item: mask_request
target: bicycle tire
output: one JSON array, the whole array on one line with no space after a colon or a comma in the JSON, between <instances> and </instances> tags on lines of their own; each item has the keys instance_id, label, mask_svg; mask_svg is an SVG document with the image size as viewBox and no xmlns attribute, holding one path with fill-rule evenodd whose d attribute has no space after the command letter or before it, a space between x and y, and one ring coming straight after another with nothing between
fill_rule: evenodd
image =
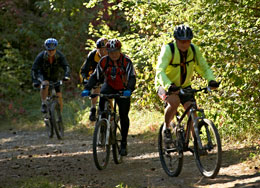
<instances>
[{"instance_id":1,"label":"bicycle tire","mask_svg":"<svg viewBox=\"0 0 260 188\"><path fill-rule=\"evenodd\" d=\"M222 153L221 142L220 137L218 131L213 122L207 119L202 119L198 124L199 127L201 127L199 131L200 131L200 137L202 145L205 149L199 149L197 139L194 139L194 151L196 164L199 170L202 175L208 178L215 178L219 171L221 166L222 157ZM211 143L208 141L209 137L210 135ZM208 129L208 133L207 135L207 131Z\"/></svg>"},{"instance_id":2,"label":"bicycle tire","mask_svg":"<svg viewBox=\"0 0 260 188\"><path fill-rule=\"evenodd\" d=\"M54 101L51 105L50 113L51 115L51 121L55 132L58 139L62 139L62 138L64 135L64 129L62 121L60 107L57 101Z\"/></svg>"},{"instance_id":3,"label":"bicycle tire","mask_svg":"<svg viewBox=\"0 0 260 188\"><path fill-rule=\"evenodd\" d=\"M50 118L46 118L45 120L44 118L44 121L46 129L47 134L49 138L52 138L54 133L53 126L51 121Z\"/></svg>"},{"instance_id":4,"label":"bicycle tire","mask_svg":"<svg viewBox=\"0 0 260 188\"><path fill-rule=\"evenodd\" d=\"M167 148L167 147L164 141L163 134L163 128L164 124L162 124L159 130L158 141L158 145L159 155L161 163L162 166L167 175L171 177L177 177L181 172L183 164L183 152L178 150L176 147L176 144L171 144L170 148ZM175 136L175 140L176 142L176 138Z\"/></svg>"},{"instance_id":5,"label":"bicycle tire","mask_svg":"<svg viewBox=\"0 0 260 188\"><path fill-rule=\"evenodd\" d=\"M110 155L110 144L106 145L106 140L107 122L104 120L100 120L96 122L93 138L93 156L95 165L97 168L97 169L101 170L105 169L108 164Z\"/></svg>"},{"instance_id":6,"label":"bicycle tire","mask_svg":"<svg viewBox=\"0 0 260 188\"><path fill-rule=\"evenodd\" d=\"M120 154L121 140L122 142L121 130L118 124L119 123L114 122L112 123L116 123L115 124L114 128L112 125L113 128L112 133L113 137L111 138L113 139L112 144L112 149L113 157L115 164L119 164L122 163L123 158Z\"/></svg>"}]
</instances>

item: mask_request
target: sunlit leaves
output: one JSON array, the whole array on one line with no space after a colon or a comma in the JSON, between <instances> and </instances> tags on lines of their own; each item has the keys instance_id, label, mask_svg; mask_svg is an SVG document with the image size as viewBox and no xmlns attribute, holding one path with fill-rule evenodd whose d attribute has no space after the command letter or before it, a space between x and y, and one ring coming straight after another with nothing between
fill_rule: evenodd
<instances>
[{"instance_id":1,"label":"sunlit leaves","mask_svg":"<svg viewBox=\"0 0 260 188\"><path fill-rule=\"evenodd\" d=\"M95 7L98 3L102 2L102 0L91 0L88 2L84 2L83 5L87 8L91 8Z\"/></svg>"}]
</instances>

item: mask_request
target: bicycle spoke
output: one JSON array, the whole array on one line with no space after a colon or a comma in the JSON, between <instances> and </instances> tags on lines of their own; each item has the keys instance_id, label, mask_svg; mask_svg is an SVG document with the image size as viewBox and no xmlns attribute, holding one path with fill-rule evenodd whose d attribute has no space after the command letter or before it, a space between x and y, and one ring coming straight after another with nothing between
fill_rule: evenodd
<instances>
[{"instance_id":1,"label":"bicycle spoke","mask_svg":"<svg viewBox=\"0 0 260 188\"><path fill-rule=\"evenodd\" d=\"M112 147L113 157L115 163L118 164L122 163L122 158L123 158L120 154L121 141L122 139L120 126L118 124L114 124L113 127L112 131L113 133L113 137L111 137L115 140L111 143L113 143Z\"/></svg>"},{"instance_id":2,"label":"bicycle spoke","mask_svg":"<svg viewBox=\"0 0 260 188\"><path fill-rule=\"evenodd\" d=\"M200 131L201 133L200 135L202 146L201 150L198 146L196 141L194 147L195 150L195 154L197 165L202 174L207 177L214 178L217 174L219 170L221 162L221 145L219 136L216 128L212 122L208 120L204 120L205 122L202 126Z\"/></svg>"},{"instance_id":3,"label":"bicycle spoke","mask_svg":"<svg viewBox=\"0 0 260 188\"><path fill-rule=\"evenodd\" d=\"M166 144L164 139L163 132L163 125L162 125L159 132L158 146L160 159L162 166L167 175L172 176L178 176L180 173L182 168L183 162L183 156L182 152L178 151L178 150L176 147L176 140L173 140L173 143L169 144L169 143ZM177 137L173 138L176 139L176 138Z\"/></svg>"},{"instance_id":4,"label":"bicycle spoke","mask_svg":"<svg viewBox=\"0 0 260 188\"><path fill-rule=\"evenodd\" d=\"M51 109L50 111L52 124L55 131L58 139L61 139L64 135L64 129L61 116L60 108L58 102L59 101L53 101L53 103L51 105Z\"/></svg>"},{"instance_id":5,"label":"bicycle spoke","mask_svg":"<svg viewBox=\"0 0 260 188\"><path fill-rule=\"evenodd\" d=\"M107 126L106 122L107 121L101 120L96 123L95 128L93 139L93 154L94 160L96 167L100 170L104 169L107 165L109 160L110 150L110 145L106 145L106 134Z\"/></svg>"}]
</instances>

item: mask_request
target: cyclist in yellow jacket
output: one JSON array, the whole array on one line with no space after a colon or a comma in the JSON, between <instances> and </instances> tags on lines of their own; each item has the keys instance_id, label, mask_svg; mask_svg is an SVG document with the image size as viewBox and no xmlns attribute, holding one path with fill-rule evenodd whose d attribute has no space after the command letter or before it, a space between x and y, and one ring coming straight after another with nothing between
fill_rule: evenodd
<instances>
[{"instance_id":1,"label":"cyclist in yellow jacket","mask_svg":"<svg viewBox=\"0 0 260 188\"><path fill-rule=\"evenodd\" d=\"M106 38L101 38L96 41L96 49L95 49L88 54L88 56L84 62L84 63L81 68L80 73L83 80L83 84L86 85L88 82L90 76L95 70L97 65L101 58L107 55L108 54L107 50L105 46L108 41ZM89 117L90 121L96 121L96 105L98 97L96 97L91 99L91 108ZM98 85L94 87L93 92L97 94L100 93L100 84L102 84L103 83L99 83Z\"/></svg>"},{"instance_id":2,"label":"cyclist in yellow jacket","mask_svg":"<svg viewBox=\"0 0 260 188\"><path fill-rule=\"evenodd\" d=\"M194 70L207 80L209 82L209 86L215 88L219 86L219 83L215 81L215 78L212 71L197 46L190 43L193 37L193 33L190 27L184 25L180 25L175 28L174 33L174 37L176 42L170 44L164 45L161 49L161 51L156 68L156 72L155 85L159 96L162 100L166 102L167 106L165 109L165 127L164 134L166 138L165 139L171 140L170 124L173 118L177 111L177 109L181 102L185 109L189 106L194 96L187 97L178 95L180 88L191 88L191 81L193 76Z\"/></svg>"}]
</instances>

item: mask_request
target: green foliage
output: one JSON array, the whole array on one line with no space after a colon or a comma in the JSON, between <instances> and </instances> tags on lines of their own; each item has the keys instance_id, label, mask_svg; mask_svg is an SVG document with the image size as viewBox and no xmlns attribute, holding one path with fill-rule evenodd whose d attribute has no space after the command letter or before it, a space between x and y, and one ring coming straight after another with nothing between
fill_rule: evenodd
<instances>
[{"instance_id":1,"label":"green foliage","mask_svg":"<svg viewBox=\"0 0 260 188\"><path fill-rule=\"evenodd\" d=\"M153 108L162 111L163 106L156 93L154 86L155 67L161 46L173 40L173 31L175 26L182 23L187 24L193 28L194 38L192 42L198 45L221 84L218 94L213 96L209 99L203 95L199 97L198 102L208 109L208 116L213 119L219 127L223 136L233 135L238 136L245 132L258 134L260 130L260 113L259 108L260 104L259 95L260 87L259 44L260 36L259 2L255 0L230 0L226 1L206 0L178 0L174 1L160 0L108 0L82 1L35 0L27 1L9 0L1 4L0 24L1 32L0 38L2 42L0 46L0 96L6 100L15 96L19 88L19 93L31 92L30 69L34 59L42 48L43 41L49 37L56 37L59 41L59 48L66 56L72 68L72 84L69 89L75 89L78 82L78 75L80 67L88 52L94 48L96 39L100 37L117 38L123 43L123 52L130 57L134 64L138 78L137 87L133 96L133 103L136 108ZM207 84L201 78L195 75L194 85L199 86Z\"/></svg>"},{"instance_id":2,"label":"green foliage","mask_svg":"<svg viewBox=\"0 0 260 188\"><path fill-rule=\"evenodd\" d=\"M25 89L29 79L30 79L30 68L28 65L28 61L24 60L18 49L12 48L11 47L9 43L7 43L4 39L3 44L3 48L0 52L1 56L0 63L0 68L1 72L0 77L1 82L0 83L0 92L1 97L5 96L9 98L9 99L22 94L23 90L22 91L18 93L17 89L21 88Z\"/></svg>"}]
</instances>

